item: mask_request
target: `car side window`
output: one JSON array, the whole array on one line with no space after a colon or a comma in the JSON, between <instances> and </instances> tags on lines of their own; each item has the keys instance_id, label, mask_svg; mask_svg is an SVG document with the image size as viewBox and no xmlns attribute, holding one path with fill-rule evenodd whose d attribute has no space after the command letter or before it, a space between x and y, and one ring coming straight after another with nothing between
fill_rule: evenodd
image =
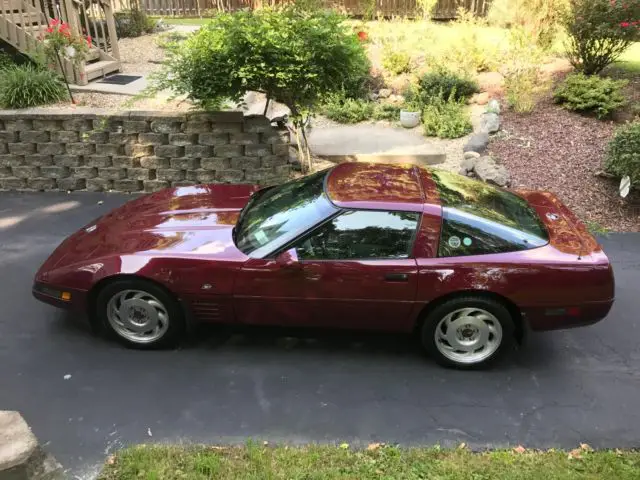
<instances>
[{"instance_id":1,"label":"car side window","mask_svg":"<svg viewBox=\"0 0 640 480\"><path fill-rule=\"evenodd\" d=\"M438 255L440 257L451 257L513 252L539 247L548 243L545 239L528 232L504 225L470 213L451 208L444 207L443 212L443 220Z\"/></svg>"},{"instance_id":2,"label":"car side window","mask_svg":"<svg viewBox=\"0 0 640 480\"><path fill-rule=\"evenodd\" d=\"M409 258L419 220L419 213L412 212L361 211L346 211L320 227L295 247L299 258L303 260L321 259L325 260L362 259L382 259Z\"/></svg>"}]
</instances>

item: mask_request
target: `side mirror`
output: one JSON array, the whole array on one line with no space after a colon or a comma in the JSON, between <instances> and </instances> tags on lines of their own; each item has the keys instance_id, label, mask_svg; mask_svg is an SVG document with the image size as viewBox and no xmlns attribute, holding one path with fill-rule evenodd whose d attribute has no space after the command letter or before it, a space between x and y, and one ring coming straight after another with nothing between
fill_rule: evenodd
<instances>
[{"instance_id":1,"label":"side mirror","mask_svg":"<svg viewBox=\"0 0 640 480\"><path fill-rule=\"evenodd\" d=\"M297 268L301 266L297 254L296 250L292 248L281 253L277 256L275 260L276 264L282 268Z\"/></svg>"}]
</instances>

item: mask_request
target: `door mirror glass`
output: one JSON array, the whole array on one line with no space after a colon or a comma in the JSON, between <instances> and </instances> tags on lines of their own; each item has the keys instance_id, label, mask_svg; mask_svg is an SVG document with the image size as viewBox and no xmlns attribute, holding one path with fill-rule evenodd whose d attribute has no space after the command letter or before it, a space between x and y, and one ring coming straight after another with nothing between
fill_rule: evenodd
<instances>
[{"instance_id":1,"label":"door mirror glass","mask_svg":"<svg viewBox=\"0 0 640 480\"><path fill-rule=\"evenodd\" d=\"M289 268L298 266L300 265L297 253L295 249L290 249L281 253L277 256L275 260L277 265L281 267L285 267Z\"/></svg>"}]
</instances>

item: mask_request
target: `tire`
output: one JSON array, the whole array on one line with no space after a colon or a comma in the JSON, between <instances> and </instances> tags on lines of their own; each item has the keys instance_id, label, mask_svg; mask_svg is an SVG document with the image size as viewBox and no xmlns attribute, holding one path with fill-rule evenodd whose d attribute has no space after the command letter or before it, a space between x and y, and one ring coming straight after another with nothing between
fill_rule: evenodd
<instances>
[{"instance_id":1,"label":"tire","mask_svg":"<svg viewBox=\"0 0 640 480\"><path fill-rule=\"evenodd\" d=\"M186 329L184 314L177 300L163 288L151 282L141 279L121 279L108 284L100 290L96 298L95 309L96 318L109 336L130 348L146 350L175 347L184 336Z\"/></svg>"},{"instance_id":2,"label":"tire","mask_svg":"<svg viewBox=\"0 0 640 480\"><path fill-rule=\"evenodd\" d=\"M444 302L428 313L422 325L420 333L422 346L431 357L439 364L446 367L466 370L486 368L498 359L511 346L514 335L514 322L506 306L499 301L478 296L461 296Z\"/></svg>"}]
</instances>

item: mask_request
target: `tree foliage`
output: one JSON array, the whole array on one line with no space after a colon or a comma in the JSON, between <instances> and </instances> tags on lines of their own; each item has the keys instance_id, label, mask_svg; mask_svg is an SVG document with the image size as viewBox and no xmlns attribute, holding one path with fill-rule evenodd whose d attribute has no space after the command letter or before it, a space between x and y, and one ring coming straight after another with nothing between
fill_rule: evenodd
<instances>
[{"instance_id":1,"label":"tree foliage","mask_svg":"<svg viewBox=\"0 0 640 480\"><path fill-rule=\"evenodd\" d=\"M624 51L634 42L640 40L640 0L571 0L571 7L565 17L564 23L569 37L567 48L570 60L575 67L588 75L597 74L610 64L617 60Z\"/></svg>"},{"instance_id":2,"label":"tree foliage","mask_svg":"<svg viewBox=\"0 0 640 480\"><path fill-rule=\"evenodd\" d=\"M239 103L247 91L264 92L268 99L283 103L291 109L294 124L304 134L303 126L309 113L329 94L357 89L366 79L370 66L363 47L351 30L344 25L342 15L329 11L304 9L294 5L289 6L219 14L208 24L182 44L170 50L166 66L156 80L156 88L169 88L179 95L185 95L197 104L207 109L216 108L226 99Z\"/></svg>"}]
</instances>

